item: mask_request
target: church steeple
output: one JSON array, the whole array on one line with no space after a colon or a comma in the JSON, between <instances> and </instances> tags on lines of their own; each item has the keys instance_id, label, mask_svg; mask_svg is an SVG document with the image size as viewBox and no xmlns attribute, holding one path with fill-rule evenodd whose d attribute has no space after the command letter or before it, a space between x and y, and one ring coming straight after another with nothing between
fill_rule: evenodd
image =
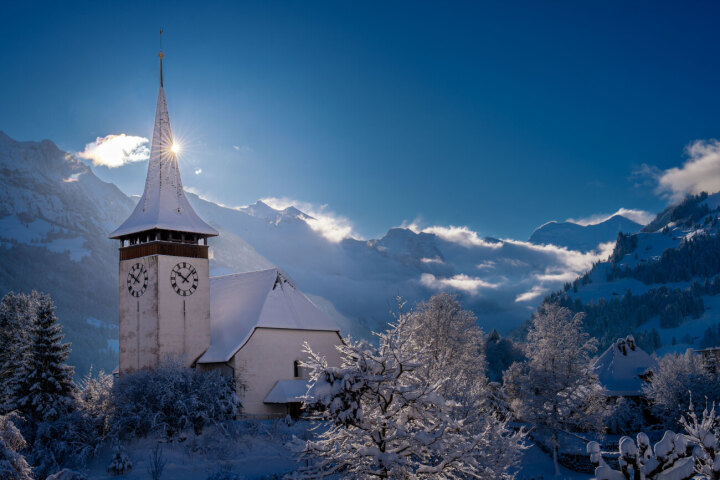
<instances>
[{"instance_id":1,"label":"church steeple","mask_svg":"<svg viewBox=\"0 0 720 480\"><path fill-rule=\"evenodd\" d=\"M163 83L163 79L162 60L163 56L164 58L164 54L161 49L158 55L160 59L160 77L159 75L160 83L160 88L162 88L164 87Z\"/></svg>"},{"instance_id":2,"label":"church steeple","mask_svg":"<svg viewBox=\"0 0 720 480\"><path fill-rule=\"evenodd\" d=\"M219 235L217 231L202 220L192 208L184 193L179 168L177 154L174 147L174 138L171 130L166 98L164 89L162 63L164 55L160 50L160 78L154 127L144 193L130 217L108 237L115 239L129 239L138 234L143 234L139 241L147 241L180 238L185 238L196 239ZM182 235L172 235L173 231Z\"/></svg>"}]
</instances>

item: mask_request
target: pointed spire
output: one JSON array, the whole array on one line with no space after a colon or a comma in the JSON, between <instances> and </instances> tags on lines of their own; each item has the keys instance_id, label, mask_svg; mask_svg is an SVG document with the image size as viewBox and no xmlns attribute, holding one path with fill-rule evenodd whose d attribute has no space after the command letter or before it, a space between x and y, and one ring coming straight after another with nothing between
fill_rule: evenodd
<instances>
[{"instance_id":1,"label":"pointed spire","mask_svg":"<svg viewBox=\"0 0 720 480\"><path fill-rule=\"evenodd\" d=\"M160 81L160 88L162 88L164 87L163 82L163 75L162 60L164 56L164 54L161 49L158 55L160 59L160 73L159 77Z\"/></svg>"},{"instance_id":2,"label":"pointed spire","mask_svg":"<svg viewBox=\"0 0 720 480\"><path fill-rule=\"evenodd\" d=\"M177 154L173 149L174 138L171 130L166 98L163 83L162 60L164 55L161 50L160 55L160 81L153 134L144 193L130 217L117 229L110 234L109 238L118 238L137 233L157 229L199 234L209 236L215 236L219 233L202 220L192 208L184 193L179 168Z\"/></svg>"},{"instance_id":3,"label":"pointed spire","mask_svg":"<svg viewBox=\"0 0 720 480\"><path fill-rule=\"evenodd\" d=\"M160 29L159 35L160 47L158 55L160 59L160 73L159 77L160 81L160 88L163 88L163 78L162 61L164 54L162 48L162 37L163 29Z\"/></svg>"}]
</instances>

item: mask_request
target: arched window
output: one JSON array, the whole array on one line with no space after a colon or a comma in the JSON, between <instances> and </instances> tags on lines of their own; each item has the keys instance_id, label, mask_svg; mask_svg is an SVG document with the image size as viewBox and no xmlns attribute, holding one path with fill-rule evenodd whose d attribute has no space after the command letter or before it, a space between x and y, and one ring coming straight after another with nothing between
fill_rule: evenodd
<instances>
[{"instance_id":1,"label":"arched window","mask_svg":"<svg viewBox=\"0 0 720 480\"><path fill-rule=\"evenodd\" d=\"M300 368L299 361L295 360L293 363L294 375L296 378L300 377Z\"/></svg>"}]
</instances>

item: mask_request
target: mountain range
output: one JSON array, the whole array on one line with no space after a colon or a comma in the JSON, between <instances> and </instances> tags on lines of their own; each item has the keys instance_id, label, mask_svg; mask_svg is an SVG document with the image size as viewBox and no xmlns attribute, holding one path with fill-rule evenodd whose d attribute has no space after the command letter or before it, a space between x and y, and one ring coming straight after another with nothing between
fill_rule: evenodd
<instances>
[{"instance_id":1,"label":"mountain range","mask_svg":"<svg viewBox=\"0 0 720 480\"><path fill-rule=\"evenodd\" d=\"M630 234L619 234L612 255L595 265L590 271L547 298L585 315L584 324L587 331L600 340L601 347L605 347L620 337L633 333L639 345L649 351L669 352L720 346L720 222L720 192L710 195L703 193L688 197L680 203L667 208L638 232Z\"/></svg>"},{"instance_id":2,"label":"mountain range","mask_svg":"<svg viewBox=\"0 0 720 480\"><path fill-rule=\"evenodd\" d=\"M189 193L188 197L199 215L221 233L211 240L211 275L254 270L277 266L290 275L311 300L338 322L344 335L369 338L389 320L398 295L412 304L442 290L457 294L463 304L474 311L482 328L508 332L523 324L547 294L563 287L610 255L619 231L635 233L641 226L619 215L594 225L550 222L535 231L529 241L485 238L463 226L395 227L378 239L330 239L314 228L311 216L294 207L276 209L261 201L248 206L233 208L222 206ZM40 290L52 294L69 342L73 343L72 362L82 374L92 365L109 371L115 367L117 350L117 244L106 236L129 215L138 197L129 197L114 185L100 180L89 166L47 140L39 142L19 142L0 132L0 292Z\"/></svg>"}]
</instances>

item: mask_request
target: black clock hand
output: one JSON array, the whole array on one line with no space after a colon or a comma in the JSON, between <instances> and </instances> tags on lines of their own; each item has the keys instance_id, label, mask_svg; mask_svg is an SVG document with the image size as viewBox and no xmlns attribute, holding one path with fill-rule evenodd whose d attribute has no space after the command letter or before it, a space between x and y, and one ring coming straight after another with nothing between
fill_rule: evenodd
<instances>
[{"instance_id":1,"label":"black clock hand","mask_svg":"<svg viewBox=\"0 0 720 480\"><path fill-rule=\"evenodd\" d=\"M134 284L135 284L139 283L139 279L130 272L130 276L133 278L134 282Z\"/></svg>"}]
</instances>

